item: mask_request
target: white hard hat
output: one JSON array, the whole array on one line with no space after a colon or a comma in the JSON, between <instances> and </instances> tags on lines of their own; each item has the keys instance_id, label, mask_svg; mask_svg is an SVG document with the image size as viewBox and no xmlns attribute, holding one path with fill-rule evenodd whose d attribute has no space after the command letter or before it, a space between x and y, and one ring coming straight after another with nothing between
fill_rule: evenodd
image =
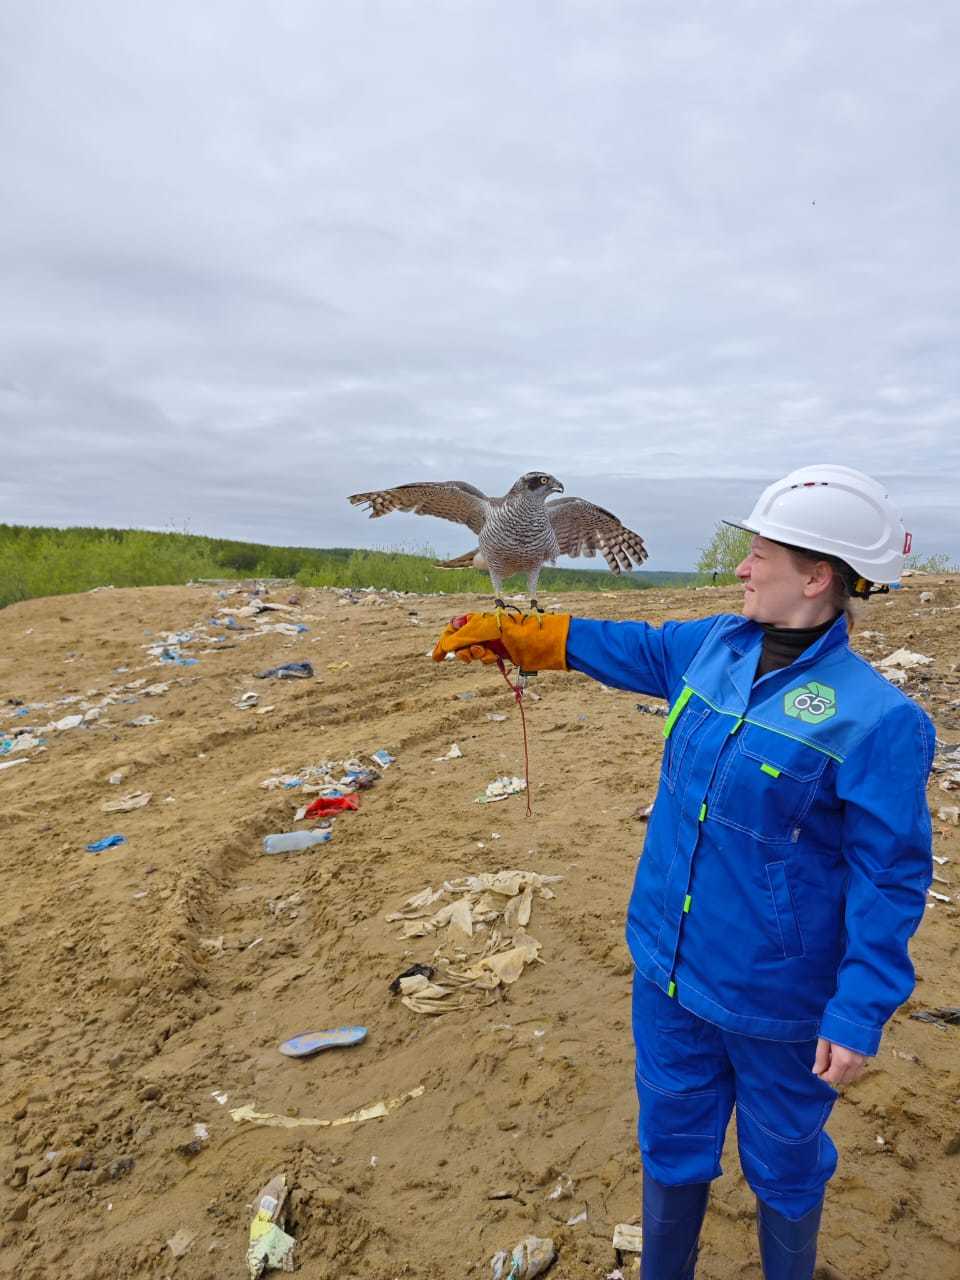
<instances>
[{"instance_id":1,"label":"white hard hat","mask_svg":"<svg viewBox=\"0 0 960 1280\"><path fill-rule=\"evenodd\" d=\"M839 558L870 583L890 583L898 580L911 545L911 537L881 484L860 471L843 466L828 464L801 467L764 489L747 519L726 522L777 542Z\"/></svg>"}]
</instances>

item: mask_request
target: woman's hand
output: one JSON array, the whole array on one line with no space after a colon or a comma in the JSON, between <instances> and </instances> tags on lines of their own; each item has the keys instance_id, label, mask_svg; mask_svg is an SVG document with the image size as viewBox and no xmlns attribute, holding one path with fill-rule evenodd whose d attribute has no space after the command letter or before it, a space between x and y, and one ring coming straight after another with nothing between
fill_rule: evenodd
<instances>
[{"instance_id":1,"label":"woman's hand","mask_svg":"<svg viewBox=\"0 0 960 1280\"><path fill-rule=\"evenodd\" d=\"M833 1086L845 1085L854 1082L862 1073L868 1060L866 1056L822 1038L818 1040L813 1073Z\"/></svg>"}]
</instances>

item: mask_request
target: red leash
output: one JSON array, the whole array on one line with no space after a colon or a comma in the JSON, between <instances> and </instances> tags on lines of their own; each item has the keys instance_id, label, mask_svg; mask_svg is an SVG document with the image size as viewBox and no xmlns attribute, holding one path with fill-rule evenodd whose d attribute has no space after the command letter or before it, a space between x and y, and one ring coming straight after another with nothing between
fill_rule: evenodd
<instances>
[{"instance_id":1,"label":"red leash","mask_svg":"<svg viewBox=\"0 0 960 1280\"><path fill-rule=\"evenodd\" d=\"M523 702L524 687L522 683L512 684L506 672L505 659L509 660L509 655L500 640L485 642L484 646L497 655L497 666L506 683L513 693L520 711L522 728L524 756L526 799L526 817L533 816L530 798L530 787L528 741ZM451 625L457 630L466 623L468 614L451 619Z\"/></svg>"},{"instance_id":2,"label":"red leash","mask_svg":"<svg viewBox=\"0 0 960 1280\"><path fill-rule=\"evenodd\" d=\"M497 665L509 688L513 691L515 699L520 711L522 727L525 769L526 799L526 817L532 816L532 810L530 798L530 788L528 742L523 703L524 688L519 682L515 685L510 681L505 669L504 659L498 656Z\"/></svg>"}]
</instances>

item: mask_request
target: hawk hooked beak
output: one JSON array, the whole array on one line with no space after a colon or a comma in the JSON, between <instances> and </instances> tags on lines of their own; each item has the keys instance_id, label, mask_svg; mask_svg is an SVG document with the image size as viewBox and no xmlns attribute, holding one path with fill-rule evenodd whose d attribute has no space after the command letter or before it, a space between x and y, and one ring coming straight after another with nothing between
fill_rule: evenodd
<instances>
[{"instance_id":1,"label":"hawk hooked beak","mask_svg":"<svg viewBox=\"0 0 960 1280\"><path fill-rule=\"evenodd\" d=\"M558 481L553 481L549 487L551 493L563 493L565 492L563 484Z\"/></svg>"}]
</instances>

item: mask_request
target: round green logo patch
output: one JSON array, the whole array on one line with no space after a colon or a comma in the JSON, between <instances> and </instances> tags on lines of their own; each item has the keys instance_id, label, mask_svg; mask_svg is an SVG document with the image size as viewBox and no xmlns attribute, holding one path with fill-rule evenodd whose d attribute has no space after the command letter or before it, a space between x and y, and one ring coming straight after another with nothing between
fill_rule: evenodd
<instances>
[{"instance_id":1,"label":"round green logo patch","mask_svg":"<svg viewBox=\"0 0 960 1280\"><path fill-rule=\"evenodd\" d=\"M835 689L820 683L813 681L805 685L788 691L784 696L784 711L787 716L799 719L807 723L819 723L835 715L837 710Z\"/></svg>"}]
</instances>

